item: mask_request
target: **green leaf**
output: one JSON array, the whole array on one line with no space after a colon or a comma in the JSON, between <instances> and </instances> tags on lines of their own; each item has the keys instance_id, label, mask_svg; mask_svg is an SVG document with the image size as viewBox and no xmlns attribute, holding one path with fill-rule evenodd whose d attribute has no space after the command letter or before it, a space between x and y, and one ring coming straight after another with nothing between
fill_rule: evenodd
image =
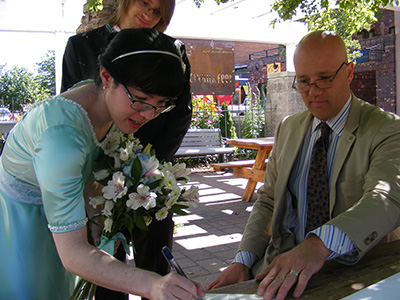
<instances>
[{"instance_id":1,"label":"green leaf","mask_svg":"<svg viewBox=\"0 0 400 300\"><path fill-rule=\"evenodd\" d=\"M141 177L143 168L138 157L136 157L134 161L133 161L131 173L132 179L133 177L135 181L135 185L136 185Z\"/></svg>"},{"instance_id":2,"label":"green leaf","mask_svg":"<svg viewBox=\"0 0 400 300\"><path fill-rule=\"evenodd\" d=\"M163 180L162 178L160 179L146 184L151 190L156 188L160 185Z\"/></svg>"},{"instance_id":3,"label":"green leaf","mask_svg":"<svg viewBox=\"0 0 400 300\"><path fill-rule=\"evenodd\" d=\"M87 4L89 10L97 12L95 11L101 11L103 9L103 5L102 0L88 0L86 4Z\"/></svg>"},{"instance_id":4,"label":"green leaf","mask_svg":"<svg viewBox=\"0 0 400 300\"><path fill-rule=\"evenodd\" d=\"M175 213L179 215L186 215L189 214L181 209L185 209L189 207L187 206L176 204L174 205L173 206L173 207L169 209L169 211Z\"/></svg>"},{"instance_id":5,"label":"green leaf","mask_svg":"<svg viewBox=\"0 0 400 300\"><path fill-rule=\"evenodd\" d=\"M149 230L142 215L136 211L135 210L134 219L135 225L140 229L146 231L148 231Z\"/></svg>"}]
</instances>

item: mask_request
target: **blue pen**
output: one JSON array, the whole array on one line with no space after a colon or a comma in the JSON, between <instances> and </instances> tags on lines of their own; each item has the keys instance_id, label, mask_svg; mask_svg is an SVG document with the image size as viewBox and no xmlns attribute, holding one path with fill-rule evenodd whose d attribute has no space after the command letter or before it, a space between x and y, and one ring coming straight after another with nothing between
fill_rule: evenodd
<instances>
[{"instance_id":1,"label":"blue pen","mask_svg":"<svg viewBox=\"0 0 400 300\"><path fill-rule=\"evenodd\" d=\"M187 278L187 277L182 269L178 263L175 259L167 246L164 246L162 249L162 253L170 265L172 269L174 269L178 274Z\"/></svg>"}]
</instances>

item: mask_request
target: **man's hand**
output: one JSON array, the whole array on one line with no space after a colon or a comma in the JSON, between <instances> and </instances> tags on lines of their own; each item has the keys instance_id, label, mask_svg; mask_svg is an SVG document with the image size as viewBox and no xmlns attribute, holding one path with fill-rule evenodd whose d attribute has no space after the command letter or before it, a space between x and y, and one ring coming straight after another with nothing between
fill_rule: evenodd
<instances>
[{"instance_id":1,"label":"man's hand","mask_svg":"<svg viewBox=\"0 0 400 300\"><path fill-rule=\"evenodd\" d=\"M296 287L293 293L293 297L297 298L301 296L305 289L308 282L312 275L318 272L322 267L327 257L330 255L331 251L325 247L323 243L318 237L313 235L302 243L291 250L276 257L268 267L260 274L256 276L256 280L262 280L258 288L257 295L262 296L266 300L271 300L276 295L276 300L283 300L293 285L297 283Z\"/></svg>"},{"instance_id":2,"label":"man's hand","mask_svg":"<svg viewBox=\"0 0 400 300\"><path fill-rule=\"evenodd\" d=\"M224 286L233 284L249 280L249 268L246 266L240 263L235 263L233 264L232 264L226 269L211 283L207 286L206 290L209 290Z\"/></svg>"}]
</instances>

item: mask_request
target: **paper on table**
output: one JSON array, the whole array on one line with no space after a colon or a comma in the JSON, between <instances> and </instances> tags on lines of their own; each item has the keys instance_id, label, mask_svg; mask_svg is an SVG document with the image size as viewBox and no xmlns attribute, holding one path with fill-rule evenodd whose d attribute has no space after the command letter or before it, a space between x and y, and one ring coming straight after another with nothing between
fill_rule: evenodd
<instances>
[{"instance_id":1,"label":"paper on table","mask_svg":"<svg viewBox=\"0 0 400 300\"><path fill-rule=\"evenodd\" d=\"M262 300L262 297L258 296L254 294L209 294L207 293L203 299L204 300Z\"/></svg>"},{"instance_id":2,"label":"paper on table","mask_svg":"<svg viewBox=\"0 0 400 300\"><path fill-rule=\"evenodd\" d=\"M341 299L344 300L383 300L381 299L390 300L398 300L400 297L400 272L385 279L363 289L351 295Z\"/></svg>"}]
</instances>

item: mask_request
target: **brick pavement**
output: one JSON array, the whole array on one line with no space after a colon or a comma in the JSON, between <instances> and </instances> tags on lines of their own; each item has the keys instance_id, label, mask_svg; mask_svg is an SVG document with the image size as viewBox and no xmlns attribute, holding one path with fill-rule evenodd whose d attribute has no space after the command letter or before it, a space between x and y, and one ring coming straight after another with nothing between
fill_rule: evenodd
<instances>
[{"instance_id":1,"label":"brick pavement","mask_svg":"<svg viewBox=\"0 0 400 300\"><path fill-rule=\"evenodd\" d=\"M177 228L174 237L173 253L189 278L202 283L206 286L225 268L229 265L236 252L239 243L246 223L257 195L254 195L251 202L242 202L241 197L247 183L246 179L237 178L230 172L209 172L195 172L190 175L190 183L199 187L200 200L197 208L191 208L189 215L173 217Z\"/></svg>"},{"instance_id":2,"label":"brick pavement","mask_svg":"<svg viewBox=\"0 0 400 300\"><path fill-rule=\"evenodd\" d=\"M256 198L255 193L251 202L243 202L241 198L247 183L247 179L237 178L230 172L215 172L206 170L192 172L188 186L195 185L199 187L199 193L200 197L198 207L188 210L189 214L184 216L174 216L176 227L172 252L186 274L191 279L202 283L205 287L215 279L221 271L229 265L234 257L253 204ZM140 297L130 295L129 300L140 300ZM262 184L258 183L257 188Z\"/></svg>"}]
</instances>

